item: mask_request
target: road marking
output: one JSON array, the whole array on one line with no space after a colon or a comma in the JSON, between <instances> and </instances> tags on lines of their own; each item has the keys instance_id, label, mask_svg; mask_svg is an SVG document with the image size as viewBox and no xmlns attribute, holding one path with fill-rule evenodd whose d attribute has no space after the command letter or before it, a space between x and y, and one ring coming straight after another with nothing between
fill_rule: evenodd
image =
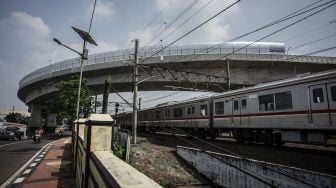
<instances>
[{"instance_id":1,"label":"road marking","mask_svg":"<svg viewBox=\"0 0 336 188\"><path fill-rule=\"evenodd\" d=\"M38 163L33 163L29 166L31 167L35 167L37 164Z\"/></svg>"},{"instance_id":2,"label":"road marking","mask_svg":"<svg viewBox=\"0 0 336 188\"><path fill-rule=\"evenodd\" d=\"M32 158L28 160L21 168L16 171L16 173L14 173L11 177L7 179L7 181L3 183L0 187L0 188L4 188L8 186L13 180L21 174L24 169L26 169L27 166L32 162L34 158L37 158L35 157L39 155L39 153L49 144L47 144L41 148L35 155L31 157Z\"/></svg>"},{"instance_id":3,"label":"road marking","mask_svg":"<svg viewBox=\"0 0 336 188\"><path fill-rule=\"evenodd\" d=\"M40 155L37 157L43 158L44 156L45 155Z\"/></svg>"},{"instance_id":4,"label":"road marking","mask_svg":"<svg viewBox=\"0 0 336 188\"><path fill-rule=\"evenodd\" d=\"M41 153L43 154L43 155L47 153L45 151Z\"/></svg>"},{"instance_id":5,"label":"road marking","mask_svg":"<svg viewBox=\"0 0 336 188\"><path fill-rule=\"evenodd\" d=\"M25 178L23 177L19 177L21 178L17 178L13 183L13 184L22 183Z\"/></svg>"},{"instance_id":6,"label":"road marking","mask_svg":"<svg viewBox=\"0 0 336 188\"><path fill-rule=\"evenodd\" d=\"M38 158L33 161L37 162L42 161L40 160L42 159Z\"/></svg>"},{"instance_id":7,"label":"road marking","mask_svg":"<svg viewBox=\"0 0 336 188\"><path fill-rule=\"evenodd\" d=\"M33 170L31 169L27 169L22 173L24 174L28 174Z\"/></svg>"},{"instance_id":8,"label":"road marking","mask_svg":"<svg viewBox=\"0 0 336 188\"><path fill-rule=\"evenodd\" d=\"M0 146L0 148L6 146L20 143L24 142L28 142L30 140L26 140L26 141L15 142L13 143L5 144Z\"/></svg>"}]
</instances>

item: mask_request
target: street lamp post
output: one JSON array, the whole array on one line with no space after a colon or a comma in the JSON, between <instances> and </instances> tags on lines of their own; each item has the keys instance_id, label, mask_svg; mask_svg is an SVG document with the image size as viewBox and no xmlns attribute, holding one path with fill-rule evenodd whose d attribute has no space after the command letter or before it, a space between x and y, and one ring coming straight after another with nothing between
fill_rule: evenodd
<instances>
[{"instance_id":1,"label":"street lamp post","mask_svg":"<svg viewBox=\"0 0 336 188\"><path fill-rule=\"evenodd\" d=\"M57 44L62 46L78 54L81 58L80 74L79 81L78 92L76 110L76 118L78 121L79 117L79 106L80 102L81 86L82 79L83 65L84 60L87 60L88 56L88 49L86 49L86 42L88 42L92 44L97 46L97 44L93 39L88 32L84 31L74 27L72 27L74 31L78 33L83 40L83 48L82 53L79 52L64 44L57 39L55 38L53 39Z\"/></svg>"}]
</instances>

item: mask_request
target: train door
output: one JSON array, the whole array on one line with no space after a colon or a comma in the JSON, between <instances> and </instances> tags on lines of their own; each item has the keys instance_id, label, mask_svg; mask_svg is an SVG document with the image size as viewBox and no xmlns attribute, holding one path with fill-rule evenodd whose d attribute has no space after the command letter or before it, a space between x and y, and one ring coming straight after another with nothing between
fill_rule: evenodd
<instances>
[{"instance_id":1,"label":"train door","mask_svg":"<svg viewBox=\"0 0 336 188\"><path fill-rule=\"evenodd\" d=\"M240 106L239 102L240 104L240 99L238 98L233 98L232 101L232 119L233 125L241 125L241 117Z\"/></svg>"},{"instance_id":2,"label":"train door","mask_svg":"<svg viewBox=\"0 0 336 188\"><path fill-rule=\"evenodd\" d=\"M187 127L193 127L194 125L195 118L194 120L195 114L195 107L192 105L188 105L187 108L186 118L187 120Z\"/></svg>"},{"instance_id":3,"label":"train door","mask_svg":"<svg viewBox=\"0 0 336 188\"><path fill-rule=\"evenodd\" d=\"M323 84L319 85L309 86L310 106L310 122L315 126L323 126L330 125L330 117L328 99L326 84Z\"/></svg>"},{"instance_id":4,"label":"train door","mask_svg":"<svg viewBox=\"0 0 336 188\"><path fill-rule=\"evenodd\" d=\"M336 82L332 83L327 84L328 95L329 109L331 124L332 126L336 126Z\"/></svg>"},{"instance_id":5,"label":"train door","mask_svg":"<svg viewBox=\"0 0 336 188\"><path fill-rule=\"evenodd\" d=\"M248 118L247 102L247 97L241 97L240 100L240 105L241 103L240 109L240 113L241 125L248 125L248 120L249 116Z\"/></svg>"}]
</instances>

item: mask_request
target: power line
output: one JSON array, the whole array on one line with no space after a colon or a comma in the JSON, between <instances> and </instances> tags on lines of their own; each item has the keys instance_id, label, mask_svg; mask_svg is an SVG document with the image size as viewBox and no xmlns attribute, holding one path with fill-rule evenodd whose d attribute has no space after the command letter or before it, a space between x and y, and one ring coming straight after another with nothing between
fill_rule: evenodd
<instances>
[{"instance_id":1,"label":"power line","mask_svg":"<svg viewBox=\"0 0 336 188\"><path fill-rule=\"evenodd\" d=\"M192 9L192 7L196 5L199 1L200 0L194 0L194 1L190 3L188 7L187 7L178 15L170 22L166 28L167 29L171 27L169 26L172 26L176 21L190 10ZM154 42L161 34L163 34L164 31L161 31L161 32L152 38L145 46L147 46Z\"/></svg>"},{"instance_id":2,"label":"power line","mask_svg":"<svg viewBox=\"0 0 336 188\"><path fill-rule=\"evenodd\" d=\"M233 53L245 48L255 43L265 39L275 34L288 28L305 20L321 12L326 9L331 7L335 5L336 3L334 3L332 4L327 6L321 9L316 11L311 14L300 19L275 31L263 37L259 38L259 39L233 51L233 52L220 57L216 60L220 60L228 57L233 54ZM336 1L334 0L330 1L329 2L322 5L318 6L318 8L322 6L330 3L331 2ZM209 65L211 63L207 63L209 64L204 65L197 69L205 68L204 67ZM314 7L313 9L315 9Z\"/></svg>"},{"instance_id":3,"label":"power line","mask_svg":"<svg viewBox=\"0 0 336 188\"><path fill-rule=\"evenodd\" d=\"M319 1L311 4L292 13L273 22L262 27L240 36L230 40L231 41L236 40L243 37L271 26L282 22L295 17L313 10L325 5L326 5L336 0L333 0L328 2L317 6L312 8L305 11L302 10L304 10L322 1L322 0ZM176 40L163 48L152 55L144 59L143 58L143 62L152 57L156 55L163 50L179 40L189 34L196 29L203 25L206 22L204 22L197 27L196 27L192 30ZM255 43L264 39L293 25L323 10L327 8L318 11L313 14L312 14L289 25L283 28L282 29L272 33L267 36L262 38L257 41L253 42ZM239 2L239 0L228 7L221 11L224 11L231 7L235 4ZM147 68L153 68L157 69L160 67L154 66L147 66ZM248 46L254 44L252 43L239 49L240 50ZM213 48L217 46L224 44L222 43L216 45L210 48ZM196 74L197 76L197 73L193 72L186 72L190 74ZM203 66L198 69L205 67ZM208 22L211 18L207 20ZM209 63L205 65L206 67ZM176 71L179 72L183 72L181 71ZM213 76L211 75L206 75L209 76ZM222 58L223 57L219 58L222 59ZM327 7L328 8L331 6ZM226 43L229 41L225 42Z\"/></svg>"},{"instance_id":4,"label":"power line","mask_svg":"<svg viewBox=\"0 0 336 188\"><path fill-rule=\"evenodd\" d=\"M289 48L291 50L299 48L304 46L318 42L332 37L336 36L336 34L334 34L332 35L318 39L310 42L305 43L295 47Z\"/></svg>"},{"instance_id":5,"label":"power line","mask_svg":"<svg viewBox=\"0 0 336 188\"><path fill-rule=\"evenodd\" d=\"M306 32L299 34L287 39L287 40L284 41L285 43L291 40L295 40L296 39L304 36L308 34L321 29L331 25L331 24L336 23L336 20L333 20L331 21L327 24L325 24L321 26L315 28Z\"/></svg>"},{"instance_id":6,"label":"power line","mask_svg":"<svg viewBox=\"0 0 336 188\"><path fill-rule=\"evenodd\" d=\"M142 33L139 35L134 38L138 38L143 35L146 30L158 19L156 18L159 18L166 9L171 5L174 0L170 0L164 7L164 8L161 9L154 17L146 26Z\"/></svg>"},{"instance_id":7,"label":"power line","mask_svg":"<svg viewBox=\"0 0 336 188\"><path fill-rule=\"evenodd\" d=\"M168 37L176 31L182 26L193 18L199 13L203 10L215 0L211 0L199 9L187 19L182 23L178 26L166 36L161 40L164 40L168 38ZM156 46L159 44L155 45Z\"/></svg>"},{"instance_id":8,"label":"power line","mask_svg":"<svg viewBox=\"0 0 336 188\"><path fill-rule=\"evenodd\" d=\"M175 95L179 93L179 91L177 91L177 92L169 94L164 96L149 100L143 101L141 102L150 102L162 99L168 97Z\"/></svg>"},{"instance_id":9,"label":"power line","mask_svg":"<svg viewBox=\"0 0 336 188\"><path fill-rule=\"evenodd\" d=\"M293 57L286 59L284 60L288 60L287 61L292 59L301 58L303 56L307 56L321 53L329 51L336 49L336 46L331 47L320 50L316 51L301 55Z\"/></svg>"},{"instance_id":10,"label":"power line","mask_svg":"<svg viewBox=\"0 0 336 188\"><path fill-rule=\"evenodd\" d=\"M289 60L301 58L305 56L318 54L321 53L329 51L336 49L336 46L328 48L327 48L315 51L305 54L301 55L297 55L294 57L288 58L283 60L285 61L289 61ZM257 73L257 71L265 69L264 68L264 67L262 64L261 66L257 66L253 67L254 71L249 71L251 74L251 72L253 73ZM240 70L236 71L231 71L232 74L243 73L244 73L244 70Z\"/></svg>"},{"instance_id":11,"label":"power line","mask_svg":"<svg viewBox=\"0 0 336 188\"><path fill-rule=\"evenodd\" d=\"M282 27L282 28L275 31L261 38L256 41L244 46L245 47L240 48L236 50L235 49L233 53L249 46L264 39L269 37L275 34L288 28L305 20L323 11L324 10L325 10L335 5L336 3L332 3L334 4L328 5L328 6L321 9L298 20L284 27ZM232 53L226 55L225 56L220 58L220 59L225 58L231 55ZM330 1L327 3L332 2L336 0L334 0ZM323 6L324 5L321 5L317 7L319 8L320 6Z\"/></svg>"},{"instance_id":12,"label":"power line","mask_svg":"<svg viewBox=\"0 0 336 188\"><path fill-rule=\"evenodd\" d=\"M228 44L230 42L235 41L252 34L265 29L272 26L288 20L300 15L317 8L318 7L301 12L302 11L324 0L320 0L316 2L315 2L304 7L289 14L270 23L257 29L253 30L249 32L236 37L232 39L225 41L227 42L222 42L211 47L206 49L199 50L197 53L203 52L206 51L212 51L212 49L214 49L219 46ZM198 55L194 56L190 59L191 58L189 57L183 57L177 60L183 60L188 59L192 60L192 59L196 58L201 55ZM329 1L328 3L330 3Z\"/></svg>"},{"instance_id":13,"label":"power line","mask_svg":"<svg viewBox=\"0 0 336 188\"><path fill-rule=\"evenodd\" d=\"M161 49L156 52L150 56L143 59L142 62L143 62L150 58L156 56L154 55L158 55L158 53L162 51L178 41L187 36L204 25L221 14L232 7L239 2L241 1L239 0L237 0L237 1L233 3L227 7L223 9L213 16L203 22L186 33L177 39Z\"/></svg>"}]
</instances>

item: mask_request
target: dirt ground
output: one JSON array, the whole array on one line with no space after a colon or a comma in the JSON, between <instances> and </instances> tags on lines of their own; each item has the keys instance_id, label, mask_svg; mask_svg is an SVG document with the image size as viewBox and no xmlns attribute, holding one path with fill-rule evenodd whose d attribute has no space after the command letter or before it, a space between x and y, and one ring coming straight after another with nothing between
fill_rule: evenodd
<instances>
[{"instance_id":1,"label":"dirt ground","mask_svg":"<svg viewBox=\"0 0 336 188\"><path fill-rule=\"evenodd\" d=\"M181 159L179 157L176 153L176 149L173 147L166 147L168 146L157 144L161 142L165 142L165 139L153 136L154 137L143 137L139 136L137 140L137 144L131 146L130 159L130 164L137 169L164 187L207 187L208 181L201 175L196 172Z\"/></svg>"}]
</instances>

